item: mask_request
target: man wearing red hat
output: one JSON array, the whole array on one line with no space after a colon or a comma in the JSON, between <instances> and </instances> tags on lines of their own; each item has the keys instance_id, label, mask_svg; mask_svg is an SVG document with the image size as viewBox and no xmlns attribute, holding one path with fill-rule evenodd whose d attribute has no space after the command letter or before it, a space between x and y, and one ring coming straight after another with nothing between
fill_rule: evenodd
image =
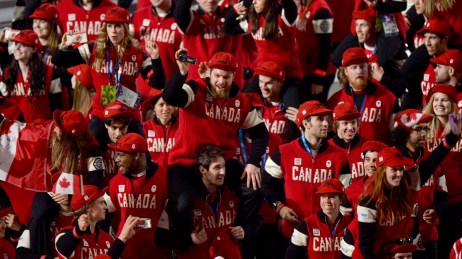
<instances>
[{"instance_id":1,"label":"man wearing red hat","mask_svg":"<svg viewBox=\"0 0 462 259\"><path fill-rule=\"evenodd\" d=\"M255 74L259 75L259 86L263 102L262 117L269 132L277 135L282 139L282 143L286 143L296 138L300 135L299 131L293 132L289 132L288 122L290 117L295 117L296 109L289 107L283 102L281 93L286 75L284 68L275 62L273 61L265 61L255 69ZM295 114L292 116L288 115L290 114Z\"/></svg>"},{"instance_id":2,"label":"man wearing red hat","mask_svg":"<svg viewBox=\"0 0 462 259\"><path fill-rule=\"evenodd\" d=\"M376 160L378 152L388 146L383 143L378 141L366 141L361 148L361 154L364 158L364 167L366 175L363 179L355 182L346 188L345 193L347 199L343 199L340 209L343 215L345 216L349 215L354 218L345 230L345 234L343 239L341 242L341 250L343 258L349 258L362 259L361 251L355 250L355 245L357 246L359 242L358 238L359 234L357 216L357 206L364 191L367 184L377 172Z\"/></svg>"},{"instance_id":3,"label":"man wearing red hat","mask_svg":"<svg viewBox=\"0 0 462 259\"><path fill-rule=\"evenodd\" d=\"M425 45L427 50L430 57L437 57L447 50L447 42L451 34L450 29L448 25L444 20L436 19L432 19L427 21L423 28L417 32L420 35L425 37ZM434 87L436 76L435 69L432 63L429 63L427 69L423 74L420 85L421 89L422 97L422 107L426 106L425 105L429 90ZM417 98L419 96L413 96L413 98Z\"/></svg>"},{"instance_id":4,"label":"man wearing red hat","mask_svg":"<svg viewBox=\"0 0 462 259\"><path fill-rule=\"evenodd\" d=\"M111 8L117 6L109 0L64 0L59 4L57 6L59 17L58 24L63 34L72 31L81 32L86 33L89 42L96 40L102 27L106 12Z\"/></svg>"},{"instance_id":5,"label":"man wearing red hat","mask_svg":"<svg viewBox=\"0 0 462 259\"><path fill-rule=\"evenodd\" d=\"M460 113L462 110L462 96L460 86L462 82L462 52L456 49L449 49L437 57L430 60L434 65L434 69L436 76L435 83L442 84L448 84L454 86L457 90L459 92L457 98L457 106Z\"/></svg>"},{"instance_id":6,"label":"man wearing red hat","mask_svg":"<svg viewBox=\"0 0 462 259\"><path fill-rule=\"evenodd\" d=\"M71 205L74 212L74 221L72 225L66 227L56 236L55 245L59 258L77 258L82 259L89 258L93 258L100 254L107 254L114 258L120 258L125 247L125 243L135 234L135 228L139 218L131 215L124 221L123 227L116 239L108 233L101 229L97 223L104 220L106 216L106 211L107 207L104 198L104 194L108 187L100 190L95 186L91 185L84 185L84 195L73 195Z\"/></svg>"},{"instance_id":7,"label":"man wearing red hat","mask_svg":"<svg viewBox=\"0 0 462 259\"><path fill-rule=\"evenodd\" d=\"M247 207L249 213L258 213L258 207L259 199L257 195L261 177L259 166L262 155L265 153L268 139L268 132L263 121L259 116L256 109L252 107L250 99L245 95L239 92L239 88L233 81L238 66L234 56L225 52L219 52L214 54L208 63L209 73L206 79L185 81L188 75L189 63L177 61L180 71L175 74L167 84L163 92L162 97L167 103L180 108L178 131L176 137L176 143L170 152L168 173L169 179L169 203L167 207L174 226L185 223L187 221L177 219L185 216L191 205L195 194L184 192L189 189L195 176L191 173L194 162L194 154L197 148L206 145L211 145L219 146L225 150L225 158L231 172L228 178L233 185L239 185L241 175L239 171L243 172L242 177L247 179L247 189L243 186L241 195L247 197L243 205ZM239 141L237 133L240 128L244 129L252 140L252 151L244 156L247 162L244 170L239 162L233 158L239 147ZM177 60L180 54L187 54L187 50L181 48L176 54ZM189 226L180 226L179 231L184 232Z\"/></svg>"},{"instance_id":8,"label":"man wearing red hat","mask_svg":"<svg viewBox=\"0 0 462 259\"><path fill-rule=\"evenodd\" d=\"M156 164L151 162L147 157L148 146L145 138L135 133L128 133L120 138L116 143L107 145L117 154L115 160L119 168L119 173L110 181L108 194L105 195L105 199L109 212L117 212L120 216L120 222L119 226L113 226L118 230L117 234L119 235L123 228L123 223L132 215L144 219L151 226L141 231L126 243L126 247L123 254L122 258L166 258L167 255L165 250L154 244L155 233L155 229L167 200L166 181L166 174L165 169Z\"/></svg>"},{"instance_id":9,"label":"man wearing red hat","mask_svg":"<svg viewBox=\"0 0 462 259\"><path fill-rule=\"evenodd\" d=\"M358 134L370 140L376 140L384 142L389 142L389 138L390 132L393 127L393 119L395 115L400 109L397 98L391 92L381 85L370 81L369 73L370 69L369 61L363 49L358 47L347 49L343 56L342 66L340 72L341 84L345 87L333 95L328 102L328 108L334 108L339 102L348 102L353 103L361 115L361 120Z\"/></svg>"},{"instance_id":10,"label":"man wearing red hat","mask_svg":"<svg viewBox=\"0 0 462 259\"><path fill-rule=\"evenodd\" d=\"M346 228L351 220L349 217L343 217L340 211L340 204L341 200L344 195L344 187L341 181L337 179L325 179L317 189L316 194L320 196L320 204L321 210L303 219L299 225L295 228L286 252L286 258L297 259L317 258L321 259L330 258L341 258L340 243L343 238Z\"/></svg>"},{"instance_id":11,"label":"man wearing red hat","mask_svg":"<svg viewBox=\"0 0 462 259\"><path fill-rule=\"evenodd\" d=\"M329 144L337 147L343 150L348 157L351 173L350 175L345 175L346 179L341 179L347 188L352 183L353 183L362 179L365 175L363 160L361 153L361 147L367 140L358 134L357 134L359 127L359 121L360 115L355 106L349 102L344 102L335 106L333 113L334 127L334 131L337 134L332 138L328 140Z\"/></svg>"},{"instance_id":12,"label":"man wearing red hat","mask_svg":"<svg viewBox=\"0 0 462 259\"><path fill-rule=\"evenodd\" d=\"M105 109L104 115L105 119L104 123L107 130L107 136L109 139L107 143L111 144L115 144L122 136L126 135L128 130L128 126L131 121L133 117L133 112L130 108L119 102L116 102L107 106ZM107 147L103 147L103 158L105 166L104 178L102 186L108 186L109 182L118 172L118 167L115 158L116 158L114 150L111 149Z\"/></svg>"},{"instance_id":13,"label":"man wearing red hat","mask_svg":"<svg viewBox=\"0 0 462 259\"><path fill-rule=\"evenodd\" d=\"M418 110L409 109L401 112L396 118L397 126L393 131L393 141L404 156L413 160L415 164L421 168L426 167L432 174L418 192L416 199L416 203L418 204L417 221L419 228L420 237L423 243L426 258L437 258L437 250L438 230L437 232L438 219L444 212L447 206L448 200L448 195L445 174L439 165L444 157L437 160L431 161L425 160L432 154L424 148L430 128L428 126L428 122L432 120L433 116L429 114L424 114Z\"/></svg>"},{"instance_id":14,"label":"man wearing red hat","mask_svg":"<svg viewBox=\"0 0 462 259\"><path fill-rule=\"evenodd\" d=\"M329 126L328 120L333 112L317 101L308 101L301 105L297 114L296 123L303 130L300 138L279 147L266 163L262 189L265 194L266 199L273 207L283 220L282 231L285 237L289 238L299 220L309 216L320 208L313 191L320 186L321 182L330 178L339 178L350 173L347 156L343 150L331 145L325 140Z\"/></svg>"}]
</instances>

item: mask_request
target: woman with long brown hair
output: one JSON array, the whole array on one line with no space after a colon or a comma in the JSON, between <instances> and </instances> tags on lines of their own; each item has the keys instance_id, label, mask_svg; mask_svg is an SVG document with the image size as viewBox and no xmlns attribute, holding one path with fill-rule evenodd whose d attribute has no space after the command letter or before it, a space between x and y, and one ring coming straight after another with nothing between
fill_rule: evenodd
<instances>
[{"instance_id":1,"label":"woman with long brown hair","mask_svg":"<svg viewBox=\"0 0 462 259\"><path fill-rule=\"evenodd\" d=\"M104 107L118 100L123 102L135 111L140 111L139 100L140 96L137 92L135 81L140 74L145 80L152 66L152 61L144 54L142 50L134 46L131 38L129 34L129 29L130 17L128 11L119 7L115 7L108 10L103 21L103 25L101 29L100 34L96 42L82 45L74 49L69 48L75 43L71 39L81 36L72 32L65 33L58 49L53 56L52 61L56 66L68 67L86 63L91 67L91 72L93 83L96 93L93 97L89 114L90 118L90 123L89 130L98 140L103 145L109 142L106 129L104 125ZM141 124L141 118L139 117L134 119L129 127L129 132L136 132L144 136ZM152 53L155 47L154 42L146 42L146 49L152 57Z\"/></svg>"},{"instance_id":2,"label":"woman with long brown hair","mask_svg":"<svg viewBox=\"0 0 462 259\"><path fill-rule=\"evenodd\" d=\"M31 122L37 119L51 119L51 111L60 107L61 87L59 79L53 79L53 71L52 67L45 64L39 54L41 47L37 34L30 30L24 30L11 39L14 44L13 55L13 59L5 71L5 73L0 83L0 90L2 95L16 102L20 108L24 116L25 122Z\"/></svg>"},{"instance_id":3,"label":"woman with long brown hair","mask_svg":"<svg viewBox=\"0 0 462 259\"><path fill-rule=\"evenodd\" d=\"M383 258L384 246L391 243L397 242L397 240L408 240L413 241L413 220L415 208L415 198L416 192L430 177L435 169L443 160L448 153L452 146L456 144L460 134L460 118L450 116L452 129L445 139L426 160L426 166L416 167L414 161L404 156L398 148L390 147L383 148L378 154L376 162L377 172L366 185L357 208L357 215L359 234L359 242L355 243L355 250L359 249L364 259L373 258Z\"/></svg>"}]
</instances>

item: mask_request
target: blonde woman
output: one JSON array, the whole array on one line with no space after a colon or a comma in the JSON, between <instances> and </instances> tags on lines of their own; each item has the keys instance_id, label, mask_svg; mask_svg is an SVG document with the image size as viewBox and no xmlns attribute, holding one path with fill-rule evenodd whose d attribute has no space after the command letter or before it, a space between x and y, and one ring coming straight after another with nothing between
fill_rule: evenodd
<instances>
[{"instance_id":1,"label":"blonde woman","mask_svg":"<svg viewBox=\"0 0 462 259\"><path fill-rule=\"evenodd\" d=\"M93 98L89 114L91 120L89 130L99 141L103 145L109 142L104 123L104 107L115 101L117 97L123 96L127 97L127 92L135 101L138 96L135 83L136 78L140 75L145 79L152 66L152 61L144 54L142 50L135 47L129 34L129 27L130 17L128 11L119 7L115 7L108 10L105 16L100 34L96 42L82 45L77 48L69 49L80 35L72 32L64 34L58 50L53 56L52 62L57 66L68 67L86 63L91 67L91 74L93 83L96 93ZM143 135L143 131L141 127L141 117L135 118L133 123L129 126L129 131L134 131ZM146 42L146 49L153 59L154 49L158 47L152 42ZM129 105L135 110L139 110L139 105L136 101Z\"/></svg>"},{"instance_id":2,"label":"blonde woman","mask_svg":"<svg viewBox=\"0 0 462 259\"><path fill-rule=\"evenodd\" d=\"M462 163L461 154L462 156L461 141L459 140L457 144L449 153L442 164L442 170L444 171L449 195L448 206L445 213L440 217L438 248L438 258L448 258L451 246L462 234L462 214L459 212L462 211L462 190L460 187L462 184L462 176L461 171ZM429 122L430 132L430 138L426 144L427 151L433 151L440 142L446 143L442 139L451 132L451 127L449 120L449 115L459 115L457 104L458 100L458 93L454 86L446 84L438 84L430 90L428 97L429 99L422 112L434 115L433 120Z\"/></svg>"}]
</instances>

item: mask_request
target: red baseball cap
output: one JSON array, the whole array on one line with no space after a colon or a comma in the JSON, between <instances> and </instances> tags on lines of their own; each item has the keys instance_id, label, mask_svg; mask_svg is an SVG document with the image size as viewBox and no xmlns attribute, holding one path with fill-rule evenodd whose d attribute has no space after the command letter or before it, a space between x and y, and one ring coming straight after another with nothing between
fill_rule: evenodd
<instances>
[{"instance_id":1,"label":"red baseball cap","mask_svg":"<svg viewBox=\"0 0 462 259\"><path fill-rule=\"evenodd\" d=\"M131 109L127 106L117 101L105 107L104 112L104 117L105 119L112 118L126 118L131 119L133 116L133 110Z\"/></svg>"},{"instance_id":2,"label":"red baseball cap","mask_svg":"<svg viewBox=\"0 0 462 259\"><path fill-rule=\"evenodd\" d=\"M284 68L277 63L273 61L265 61L255 69L255 74L266 76L267 76L274 79L285 80L286 74Z\"/></svg>"},{"instance_id":3,"label":"red baseball cap","mask_svg":"<svg viewBox=\"0 0 462 259\"><path fill-rule=\"evenodd\" d=\"M208 63L208 67L210 68L214 68L223 70L228 71L233 71L233 72L237 71L238 64L235 58L232 54L225 52L216 52L212 57Z\"/></svg>"},{"instance_id":4,"label":"red baseball cap","mask_svg":"<svg viewBox=\"0 0 462 259\"><path fill-rule=\"evenodd\" d=\"M361 19L366 20L369 24L374 25L376 24L376 11L371 8L366 8L362 10L355 10L353 13L353 19Z\"/></svg>"},{"instance_id":5,"label":"red baseball cap","mask_svg":"<svg viewBox=\"0 0 462 259\"><path fill-rule=\"evenodd\" d=\"M339 104L334 108L333 115L333 120L337 121L342 120L349 120L358 119L361 115L353 104L349 102L344 102Z\"/></svg>"},{"instance_id":6,"label":"red baseball cap","mask_svg":"<svg viewBox=\"0 0 462 259\"><path fill-rule=\"evenodd\" d=\"M298 112L296 116L296 123L298 127L301 127L302 123L302 122L306 117L315 115L328 114L332 114L332 110L328 109L322 104L318 101L317 101L311 100L313 101L308 101L302 104L299 108Z\"/></svg>"},{"instance_id":7,"label":"red baseball cap","mask_svg":"<svg viewBox=\"0 0 462 259\"><path fill-rule=\"evenodd\" d=\"M104 195L104 194L108 189L107 185L104 189L99 190L99 188L93 185L85 185L84 188L84 195L74 194L71 201L71 206L74 211L76 211L83 207L85 205L99 198Z\"/></svg>"},{"instance_id":8,"label":"red baseball cap","mask_svg":"<svg viewBox=\"0 0 462 259\"><path fill-rule=\"evenodd\" d=\"M9 208L4 208L0 209L0 219L7 215L12 211L12 207L7 207Z\"/></svg>"},{"instance_id":9,"label":"red baseball cap","mask_svg":"<svg viewBox=\"0 0 462 259\"><path fill-rule=\"evenodd\" d=\"M58 18L58 13L57 8L53 5L49 3L43 3L34 11L32 15L29 16L30 19L38 19L45 20L56 21Z\"/></svg>"},{"instance_id":10,"label":"red baseball cap","mask_svg":"<svg viewBox=\"0 0 462 259\"><path fill-rule=\"evenodd\" d=\"M12 41L24 44L24 45L33 46L31 47L41 48L41 45L37 35L33 30L21 30L18 34L14 36L11 40Z\"/></svg>"},{"instance_id":11,"label":"red baseball cap","mask_svg":"<svg viewBox=\"0 0 462 259\"><path fill-rule=\"evenodd\" d=\"M396 167L403 166L407 169L414 167L414 162L410 159L405 157L397 148L393 147L385 147L377 154L376 166L379 167L383 165L391 167Z\"/></svg>"},{"instance_id":12,"label":"red baseball cap","mask_svg":"<svg viewBox=\"0 0 462 259\"><path fill-rule=\"evenodd\" d=\"M430 60L433 63L440 64L452 67L458 72L462 72L462 52L456 49L449 49L437 57Z\"/></svg>"},{"instance_id":13,"label":"red baseball cap","mask_svg":"<svg viewBox=\"0 0 462 259\"><path fill-rule=\"evenodd\" d=\"M142 136L136 133L128 133L120 138L117 142L116 144L108 144L108 147L113 150L122 152L131 153L146 152L148 151L148 147L146 139Z\"/></svg>"},{"instance_id":14,"label":"red baseball cap","mask_svg":"<svg viewBox=\"0 0 462 259\"><path fill-rule=\"evenodd\" d=\"M443 93L447 95L449 97L455 102L457 102L458 98L457 99L458 94L457 90L454 86L447 84L437 84L432 88L431 88L427 96L427 103L429 102L433 94L439 92L439 93Z\"/></svg>"},{"instance_id":15,"label":"red baseball cap","mask_svg":"<svg viewBox=\"0 0 462 259\"><path fill-rule=\"evenodd\" d=\"M403 111L402 111L396 116L395 120L399 126L403 127L409 130L412 126L422 123L426 123L432 120L433 116L433 115L429 114L425 114L421 111L416 109L408 109Z\"/></svg>"},{"instance_id":16,"label":"red baseball cap","mask_svg":"<svg viewBox=\"0 0 462 259\"><path fill-rule=\"evenodd\" d=\"M382 142L378 141L368 141L364 143L361 148L361 154L363 154L368 151L374 151L379 152L384 148L388 146Z\"/></svg>"},{"instance_id":17,"label":"red baseball cap","mask_svg":"<svg viewBox=\"0 0 462 259\"><path fill-rule=\"evenodd\" d=\"M240 246L237 242L231 235L228 229L226 229L219 234L212 242L209 248L209 252L210 258L215 259L241 258Z\"/></svg>"},{"instance_id":18,"label":"red baseball cap","mask_svg":"<svg viewBox=\"0 0 462 259\"><path fill-rule=\"evenodd\" d=\"M342 62L342 66L345 67L355 64L369 63L369 60L363 49L359 47L353 47L348 49L344 52Z\"/></svg>"},{"instance_id":19,"label":"red baseball cap","mask_svg":"<svg viewBox=\"0 0 462 259\"><path fill-rule=\"evenodd\" d=\"M340 195L344 194L344 186L340 180L333 178L329 178L322 182L321 183L319 187L317 189L316 194L320 195L325 194L331 193L336 194L340 194Z\"/></svg>"},{"instance_id":20,"label":"red baseball cap","mask_svg":"<svg viewBox=\"0 0 462 259\"><path fill-rule=\"evenodd\" d=\"M81 136L87 131L88 127L88 123L84 116L81 112L74 110L63 111L61 110L54 110L53 117L56 124L63 132L72 136Z\"/></svg>"},{"instance_id":21,"label":"red baseball cap","mask_svg":"<svg viewBox=\"0 0 462 259\"><path fill-rule=\"evenodd\" d=\"M153 95L151 95L142 103L141 108L141 109L143 113L144 114L155 105L155 104L162 96L162 91L159 91L159 92Z\"/></svg>"},{"instance_id":22,"label":"red baseball cap","mask_svg":"<svg viewBox=\"0 0 462 259\"><path fill-rule=\"evenodd\" d=\"M386 252L391 254L402 253L412 253L416 251L417 250L417 246L413 244L406 243L404 244L391 244L384 247L386 248L384 248Z\"/></svg>"},{"instance_id":23,"label":"red baseball cap","mask_svg":"<svg viewBox=\"0 0 462 259\"><path fill-rule=\"evenodd\" d=\"M87 88L91 88L93 87L93 83L92 79L90 66L87 64L81 64L76 66L68 68L68 72L76 76L80 83L86 87Z\"/></svg>"},{"instance_id":24,"label":"red baseball cap","mask_svg":"<svg viewBox=\"0 0 462 259\"><path fill-rule=\"evenodd\" d=\"M125 9L120 7L115 7L111 8L107 11L103 20L103 22L113 22L118 23L116 22L125 23L130 23L130 16L129 12Z\"/></svg>"},{"instance_id":25,"label":"red baseball cap","mask_svg":"<svg viewBox=\"0 0 462 259\"><path fill-rule=\"evenodd\" d=\"M432 32L443 36L444 37L450 37L452 33L449 24L445 21L441 19L429 19L424 25L417 33L417 35L424 36L426 32Z\"/></svg>"}]
</instances>

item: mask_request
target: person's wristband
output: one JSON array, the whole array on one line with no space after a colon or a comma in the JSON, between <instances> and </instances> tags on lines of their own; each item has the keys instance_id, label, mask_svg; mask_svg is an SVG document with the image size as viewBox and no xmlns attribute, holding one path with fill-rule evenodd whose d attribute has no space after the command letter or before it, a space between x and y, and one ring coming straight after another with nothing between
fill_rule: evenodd
<instances>
[{"instance_id":1,"label":"person's wristband","mask_svg":"<svg viewBox=\"0 0 462 259\"><path fill-rule=\"evenodd\" d=\"M286 206L282 203L281 203L277 205L276 210L276 212L279 216L279 214L283 207L284 207Z\"/></svg>"}]
</instances>

